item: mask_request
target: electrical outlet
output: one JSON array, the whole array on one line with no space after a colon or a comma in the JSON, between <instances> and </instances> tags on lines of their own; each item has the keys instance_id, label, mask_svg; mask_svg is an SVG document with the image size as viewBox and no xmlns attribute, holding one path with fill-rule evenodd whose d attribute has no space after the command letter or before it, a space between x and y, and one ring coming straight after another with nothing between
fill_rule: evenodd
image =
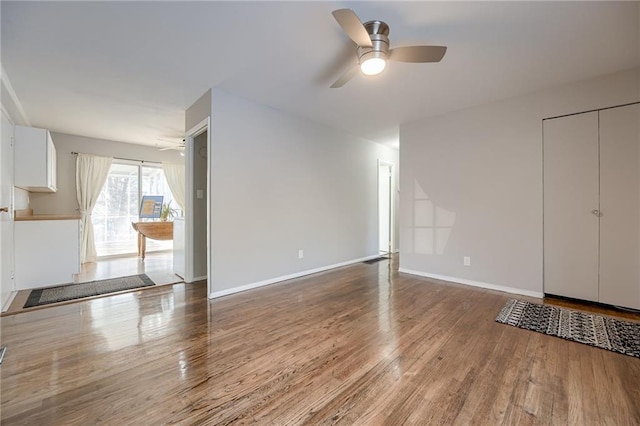
<instances>
[{"instance_id":1,"label":"electrical outlet","mask_svg":"<svg viewBox=\"0 0 640 426\"><path fill-rule=\"evenodd\" d=\"M196 192L196 198L199 199L203 199L204 197L204 191L202 189L198 189Z\"/></svg>"},{"instance_id":2,"label":"electrical outlet","mask_svg":"<svg viewBox=\"0 0 640 426\"><path fill-rule=\"evenodd\" d=\"M471 264L471 262L470 257L466 256L464 257L463 258L463 262L464 266L470 266Z\"/></svg>"},{"instance_id":3,"label":"electrical outlet","mask_svg":"<svg viewBox=\"0 0 640 426\"><path fill-rule=\"evenodd\" d=\"M298 259L300 259L304 258L304 254L303 249L299 249L298 252Z\"/></svg>"}]
</instances>

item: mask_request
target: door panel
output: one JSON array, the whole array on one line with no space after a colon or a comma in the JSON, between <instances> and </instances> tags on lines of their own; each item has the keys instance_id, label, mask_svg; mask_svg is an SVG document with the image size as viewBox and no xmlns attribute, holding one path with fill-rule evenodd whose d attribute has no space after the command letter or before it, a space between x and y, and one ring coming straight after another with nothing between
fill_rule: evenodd
<instances>
[{"instance_id":1,"label":"door panel","mask_svg":"<svg viewBox=\"0 0 640 426\"><path fill-rule=\"evenodd\" d=\"M634 308L640 308L640 249L640 105L633 105L600 111L600 203L602 215L600 219L600 302Z\"/></svg>"},{"instance_id":2,"label":"door panel","mask_svg":"<svg viewBox=\"0 0 640 426\"><path fill-rule=\"evenodd\" d=\"M544 293L594 301L598 301L598 217L591 211L599 209L598 177L598 112L592 112L554 119L544 121L543 129L544 161Z\"/></svg>"},{"instance_id":3,"label":"door panel","mask_svg":"<svg viewBox=\"0 0 640 426\"><path fill-rule=\"evenodd\" d=\"M0 130L0 208L8 207L9 212L0 212L0 307L4 308L8 300L13 289L13 268L14 250L13 222L12 217L13 213L12 200L13 178L13 150L11 145L11 141L13 134L13 126L4 113L0 112L1 119Z\"/></svg>"}]
</instances>

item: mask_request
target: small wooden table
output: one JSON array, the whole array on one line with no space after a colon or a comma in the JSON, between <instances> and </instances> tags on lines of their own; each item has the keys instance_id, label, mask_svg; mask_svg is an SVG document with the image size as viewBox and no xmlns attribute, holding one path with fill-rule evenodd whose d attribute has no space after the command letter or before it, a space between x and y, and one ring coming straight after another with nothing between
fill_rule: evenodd
<instances>
[{"instance_id":1,"label":"small wooden table","mask_svg":"<svg viewBox=\"0 0 640 426\"><path fill-rule=\"evenodd\" d=\"M142 256L143 262L145 258L146 246L146 238L150 238L156 240L173 240L173 221L161 221L159 222L132 222L132 226L138 233L138 256Z\"/></svg>"}]
</instances>

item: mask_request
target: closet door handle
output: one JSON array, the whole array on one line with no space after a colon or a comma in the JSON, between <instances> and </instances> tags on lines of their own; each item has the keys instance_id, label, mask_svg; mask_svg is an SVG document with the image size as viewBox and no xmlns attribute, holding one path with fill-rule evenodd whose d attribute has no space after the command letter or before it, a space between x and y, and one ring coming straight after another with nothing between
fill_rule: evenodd
<instances>
[{"instance_id":1,"label":"closet door handle","mask_svg":"<svg viewBox=\"0 0 640 426\"><path fill-rule=\"evenodd\" d=\"M595 209L590 212L598 217L602 217L602 213L599 210Z\"/></svg>"}]
</instances>

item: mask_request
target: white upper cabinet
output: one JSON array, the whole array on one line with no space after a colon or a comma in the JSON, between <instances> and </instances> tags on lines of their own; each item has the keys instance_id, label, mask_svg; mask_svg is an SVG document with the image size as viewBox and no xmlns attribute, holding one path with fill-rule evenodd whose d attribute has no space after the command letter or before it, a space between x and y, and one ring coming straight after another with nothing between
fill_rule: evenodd
<instances>
[{"instance_id":1,"label":"white upper cabinet","mask_svg":"<svg viewBox=\"0 0 640 426\"><path fill-rule=\"evenodd\" d=\"M49 131L44 129L20 126L15 126L15 139L14 146L15 164L14 168L15 172L15 186L31 192L57 192L56 175L56 168L57 160L55 147Z\"/></svg>"}]
</instances>

